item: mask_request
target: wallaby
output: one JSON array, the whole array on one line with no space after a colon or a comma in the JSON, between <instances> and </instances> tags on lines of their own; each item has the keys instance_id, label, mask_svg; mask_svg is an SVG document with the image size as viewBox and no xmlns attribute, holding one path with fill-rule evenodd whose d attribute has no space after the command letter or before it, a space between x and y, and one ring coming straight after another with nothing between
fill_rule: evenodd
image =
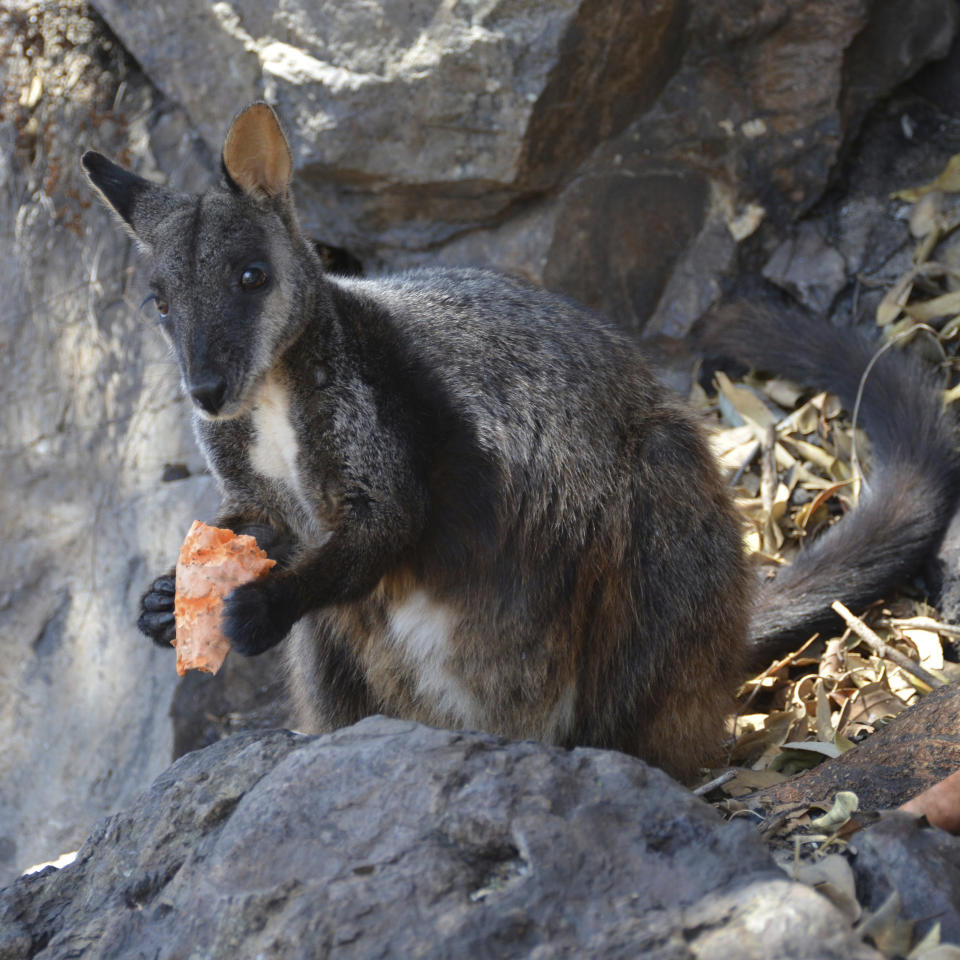
<instances>
[{"instance_id":1,"label":"wallaby","mask_svg":"<svg viewBox=\"0 0 960 960\"><path fill-rule=\"evenodd\" d=\"M272 108L257 102L235 118L222 151L222 183L197 198L143 180L92 151L82 157L88 177L152 261L152 296L193 406L196 436L224 497L214 524L253 535L279 564L265 579L236 588L225 602L224 629L235 651L252 656L287 639L290 683L303 727L319 733L379 712L442 726L481 728L510 737L621 749L687 778L717 753L735 687L745 674L755 583L743 553L739 521L694 413L659 384L630 341L582 306L512 278L478 270L425 270L367 280L326 275L298 225L290 193L292 156ZM958 475L951 441L934 393L909 384L910 362L886 357L877 374L899 408L887 415L877 391L868 389L863 409L878 432L879 475L896 481L832 532L760 599L758 647L768 654L802 625L823 619L833 598L870 599L928 555L950 518ZM871 350L838 330L830 342L787 332L757 336L749 318L727 340L762 367L816 344L810 359L790 358L785 370L820 386L822 351L830 352L829 385L851 394ZM144 594L139 626L161 645L173 639L173 577L166 573Z\"/></svg>"}]
</instances>

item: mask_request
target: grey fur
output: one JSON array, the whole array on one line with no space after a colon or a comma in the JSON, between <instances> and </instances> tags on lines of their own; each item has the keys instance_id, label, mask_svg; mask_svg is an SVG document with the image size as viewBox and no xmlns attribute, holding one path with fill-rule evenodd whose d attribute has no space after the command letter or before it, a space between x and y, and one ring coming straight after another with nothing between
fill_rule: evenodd
<instances>
[{"instance_id":1,"label":"grey fur","mask_svg":"<svg viewBox=\"0 0 960 960\"><path fill-rule=\"evenodd\" d=\"M745 656L751 590L736 517L693 414L659 385L629 341L582 307L513 279L477 270L428 270L366 281L326 276L300 229L280 170L286 144L270 107L256 103L236 118L224 152L224 184L198 198L174 194L127 174L97 154L83 157L90 179L152 257L154 293L170 307L163 328L177 356L185 389L196 398L195 432L224 496L216 525L254 534L280 565L266 579L236 589L227 600L225 631L238 651L255 654L291 635L288 644L291 684L305 726L319 732L379 711L445 726L477 726L509 736L616 748L639 754L684 777L715 755ZM169 579L160 578L144 599L141 628L165 643L173 631Z\"/></svg>"}]
</instances>

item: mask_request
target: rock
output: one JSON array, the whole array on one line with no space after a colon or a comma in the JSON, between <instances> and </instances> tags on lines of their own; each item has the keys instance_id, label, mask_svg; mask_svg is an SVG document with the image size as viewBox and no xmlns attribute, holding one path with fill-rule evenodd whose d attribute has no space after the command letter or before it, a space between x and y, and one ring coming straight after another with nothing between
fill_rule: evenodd
<instances>
[{"instance_id":1,"label":"rock","mask_svg":"<svg viewBox=\"0 0 960 960\"><path fill-rule=\"evenodd\" d=\"M129 800L177 753L237 730L287 722L276 658L229 659L221 677L176 683L171 657L143 642L133 628L137 598L155 574L169 568L190 521L211 517L216 497L190 434L173 367L158 336L137 310L147 284L130 245L93 199L76 166L80 150L94 146L147 176L193 191L214 176L221 137L234 111L258 95L277 100L295 143L306 226L341 268L421 265L480 263L518 272L587 300L634 331L679 336L733 281L747 241L769 256L782 230L817 203L871 103L947 47L957 24L953 0L690 1L562 0L546 9L530 0L438 5L427 0L382 0L350 5L294 0L275 9L250 2L99 3L123 43L79 0L50 5L14 0L0 8L0 272L8 306L0 321L0 528L9 547L0 556L0 640L3 652L0 781L0 879L76 845L95 819ZM898 170L900 139L862 149L871 169ZM857 225L864 264L886 261L871 229ZM122 48L126 44L158 87L154 87Z\"/></svg>"},{"instance_id":2,"label":"rock","mask_svg":"<svg viewBox=\"0 0 960 960\"><path fill-rule=\"evenodd\" d=\"M837 791L848 790L858 794L861 810L874 811L895 808L960 768L960 745L955 732L960 726L960 687L954 684L938 688L913 705L853 749L802 774L742 799L754 809L767 809L784 804L803 806L824 803L829 807Z\"/></svg>"},{"instance_id":3,"label":"rock","mask_svg":"<svg viewBox=\"0 0 960 960\"><path fill-rule=\"evenodd\" d=\"M803 222L797 228L795 233L781 244L763 269L763 276L792 295L812 312L821 315L828 312L838 294L847 282L847 266L843 257L835 248L828 244L813 223Z\"/></svg>"},{"instance_id":4,"label":"rock","mask_svg":"<svg viewBox=\"0 0 960 960\"><path fill-rule=\"evenodd\" d=\"M185 108L212 151L218 151L230 117L255 96L265 96L281 107L293 144L306 228L370 262L398 268L424 262L484 263L520 272L615 316L628 328L641 331L654 315L652 333L681 336L718 295L733 268L736 245L766 220L779 230L818 201L867 109L922 65L947 53L958 21L953 0L884 3L849 0L708 2L563 0L546 9L527 0L494 0L483 6L389 0L349 7L312 0L295 0L271 11L249 0L196 4L167 0L142 10L117 0L98 0L97 6L160 89Z\"/></svg>"},{"instance_id":5,"label":"rock","mask_svg":"<svg viewBox=\"0 0 960 960\"><path fill-rule=\"evenodd\" d=\"M194 517L209 517L217 501L193 442L175 374L159 334L138 310L146 281L133 271L133 247L92 196L77 164L81 148L97 145L149 175L175 168L182 183L197 186L208 177L210 157L190 129L183 111L162 102L95 16L77 3L54 6L6 4L0 11L0 273L5 305L0 325L0 516L4 547L0 554L0 699L5 707L0 715L0 883L12 880L21 870L77 846L95 820L128 801L170 762L174 736L168 713L176 682L173 660L137 634L137 600L153 576L171 567L180 541ZM161 482L168 463L184 464L187 477Z\"/></svg>"},{"instance_id":6,"label":"rock","mask_svg":"<svg viewBox=\"0 0 960 960\"><path fill-rule=\"evenodd\" d=\"M898 893L901 901L901 918L914 922L916 934L924 935L934 923L940 924L942 942L960 944L960 838L924 824L915 817L901 813L891 813L851 839L855 852L852 860L859 900L866 909L877 911L893 892Z\"/></svg>"},{"instance_id":7,"label":"rock","mask_svg":"<svg viewBox=\"0 0 960 960\"><path fill-rule=\"evenodd\" d=\"M117 958L152 956L302 957L305 950L336 957L415 956L741 958L864 958L880 956L860 942L836 908L811 889L786 880L745 822L723 823L713 810L657 771L619 753L580 749L568 752L532 743L513 743L479 733L454 733L383 718L372 718L327 736L309 739L283 731L239 735L182 758L127 810L100 823L72 865L21 879L0 894L0 957L31 957L39 944L50 960L78 955Z\"/></svg>"},{"instance_id":8,"label":"rock","mask_svg":"<svg viewBox=\"0 0 960 960\"><path fill-rule=\"evenodd\" d=\"M563 194L558 221L564 229L554 234L542 280L549 287L560 289L584 303L602 309L625 327L641 329L658 304L665 283L682 254L693 244L705 223L710 185L701 177L667 174L637 175L635 170L619 176L613 174L581 178Z\"/></svg>"},{"instance_id":9,"label":"rock","mask_svg":"<svg viewBox=\"0 0 960 960\"><path fill-rule=\"evenodd\" d=\"M323 223L337 222L344 237L368 244L379 232L387 236L402 221L415 247L445 239L466 222L482 222L502 212L519 194L550 189L592 149L648 101L675 55L683 5L672 0L593 2L562 0L545 8L528 0L496 0L483 6L389 0L347 8L314 0L299 0L272 11L252 2L153 5L135 15L126 4L105 0L98 7L161 90L185 106L212 149L219 150L227 121L250 100L262 95L276 104L287 121L296 167L315 170L309 204Z\"/></svg>"}]
</instances>

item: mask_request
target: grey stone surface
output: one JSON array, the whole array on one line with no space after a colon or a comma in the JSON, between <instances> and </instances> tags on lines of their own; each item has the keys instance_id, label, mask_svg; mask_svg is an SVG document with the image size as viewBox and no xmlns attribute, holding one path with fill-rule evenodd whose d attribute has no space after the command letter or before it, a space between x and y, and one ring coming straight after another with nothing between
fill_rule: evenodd
<instances>
[{"instance_id":1,"label":"grey stone surface","mask_svg":"<svg viewBox=\"0 0 960 960\"><path fill-rule=\"evenodd\" d=\"M30 865L76 847L95 820L132 797L170 761L172 737L167 711L176 678L170 660L138 639L134 625L136 602L151 570L168 562L194 514L210 508L211 492L185 423L176 381L157 334L137 312L139 282L132 276L132 246L91 200L77 165L78 150L95 139L116 154L129 156L141 170L177 166L186 178L201 170L182 111L156 112L153 90L126 70L119 49L107 46L97 24L76 9L35 9L0 8L0 288L4 292L0 334L0 713L0 879L9 880ZM192 475L174 483L160 482L166 462L185 462ZM156 131L159 155L151 147Z\"/></svg>"},{"instance_id":2,"label":"grey stone surface","mask_svg":"<svg viewBox=\"0 0 960 960\"><path fill-rule=\"evenodd\" d=\"M270 661L230 661L222 678L192 678L178 689L170 657L144 643L132 626L137 596L156 572L168 566L190 520L211 515L214 495L190 436L173 366L138 308L146 289L131 245L93 200L76 167L79 151L93 146L147 176L194 190L214 174L220 139L234 111L261 94L277 100L296 145L299 185L309 230L379 266L478 263L516 271L575 295L639 330L679 336L713 302L736 269L741 238L778 230L816 203L865 110L923 63L945 51L957 24L954 0L816 0L707 2L566 0L546 8L529 0L491 0L470 4L388 0L359 4L296 0L273 8L251 2L135 5L108 0L96 4L123 37L118 43L80 0L51 4L9 0L0 7L0 366L0 733L0 880L76 845L96 818L128 802L171 756L234 730L284 720ZM868 221L857 224L866 268L888 255ZM886 142L864 153L875 166L893 162ZM121 48L125 43L148 72L149 81Z\"/></svg>"},{"instance_id":3,"label":"grey stone surface","mask_svg":"<svg viewBox=\"0 0 960 960\"><path fill-rule=\"evenodd\" d=\"M791 294L813 313L823 315L829 311L836 297L847 283L847 264L841 253L827 242L813 223L805 222L798 226L794 234L783 241L763 269L763 276Z\"/></svg>"},{"instance_id":4,"label":"grey stone surface","mask_svg":"<svg viewBox=\"0 0 960 960\"><path fill-rule=\"evenodd\" d=\"M901 917L914 923L918 935L926 934L934 923L940 924L942 942L960 944L960 839L942 830L924 825L916 818L904 813L889 813L879 822L856 836L853 842L855 852L852 861L859 899L866 909L877 911L894 891L898 893L902 904Z\"/></svg>"},{"instance_id":5,"label":"grey stone surface","mask_svg":"<svg viewBox=\"0 0 960 960\"><path fill-rule=\"evenodd\" d=\"M393 0L349 6L327 0L295 0L270 9L251 0L192 3L174 0L138 8L120 0L96 0L99 8L160 89L186 110L212 151L218 150L230 117L256 95L278 104L293 140L301 205L310 231L376 265L404 267L424 262L483 263L515 271L577 297L639 331L653 318L652 333L683 335L724 286L746 221L772 222L778 230L816 203L867 109L925 63L947 54L958 16L953 0L866 2L862 0L772 0L694 1L570 0L545 6L530 0L491 0L470 5Z\"/></svg>"},{"instance_id":6,"label":"grey stone surface","mask_svg":"<svg viewBox=\"0 0 960 960\"><path fill-rule=\"evenodd\" d=\"M281 731L240 735L180 759L131 808L100 823L71 866L18 881L0 894L0 958L31 958L40 945L43 958L236 957L533 957L768 958L868 958L880 955L861 943L837 910L811 889L787 880L744 821L726 822L663 774L621 754L591 750L563 750L471 733L455 733L382 718L372 718L323 738L305 738Z\"/></svg>"},{"instance_id":7,"label":"grey stone surface","mask_svg":"<svg viewBox=\"0 0 960 960\"><path fill-rule=\"evenodd\" d=\"M212 149L219 149L228 119L257 95L274 101L287 121L297 168L314 171L309 193L315 224L335 222L351 245L370 243L371 236L413 247L438 242L468 224L498 215L521 193L549 188L649 95L648 79L659 74L670 49L663 36L680 28L674 0L656 0L641 6L622 0L603 3L563 0L545 6L535 0L489 0L480 4L442 4L394 0L358 5L299 0L272 8L247 0L231 3L161 3L139 8L109 0L97 5L161 90L185 107Z\"/></svg>"}]
</instances>

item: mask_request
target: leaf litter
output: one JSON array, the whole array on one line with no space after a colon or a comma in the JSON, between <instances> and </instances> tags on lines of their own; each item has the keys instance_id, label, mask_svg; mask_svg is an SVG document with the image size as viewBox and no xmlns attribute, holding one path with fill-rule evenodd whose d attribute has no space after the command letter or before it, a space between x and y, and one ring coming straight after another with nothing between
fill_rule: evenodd
<instances>
[{"instance_id":1,"label":"leaf litter","mask_svg":"<svg viewBox=\"0 0 960 960\"><path fill-rule=\"evenodd\" d=\"M812 636L795 651L748 680L738 693L738 709L731 721L727 770L709 772L702 792L725 797L717 804L730 816L761 817L737 800L843 753L893 719L935 687L960 678L960 666L944 655L960 642L960 627L946 623L918 591L908 586L866 610L851 611L835 605L847 628L833 636ZM856 508L861 482L860 463L869 463L869 442L831 394L805 392L802 386L779 378L765 379L751 373L736 383L718 371L712 397L695 382L691 398L709 420L712 449L727 476L745 525L744 544L755 565L771 574L791 561L803 544ZM884 345L899 349L921 333L935 359L956 371L960 332L960 217L960 158L957 154L933 182L892 195L911 205L901 212L916 243L910 265L900 276L887 280L874 315ZM784 804L768 811L759 826L776 859L789 874L823 892L887 956L960 958L960 948L941 943L936 924L921 939L902 915L896 894L872 914L858 904L849 861L840 854L859 827L857 795L841 790L831 806ZM944 391L944 405L960 401L960 385ZM866 286L878 286L874 278L860 277Z\"/></svg>"},{"instance_id":2,"label":"leaf litter","mask_svg":"<svg viewBox=\"0 0 960 960\"><path fill-rule=\"evenodd\" d=\"M923 598L906 590L864 612L840 611L852 625L834 637L812 637L789 656L746 681L739 694L739 709L732 722L729 763L739 769L722 788L729 797L742 796L844 752L935 687L960 674L960 668L944 659L944 650L960 633L958 628L942 623L937 612ZM711 446L731 482L738 508L745 521L744 545L761 573L789 563L803 545L856 507L861 481L855 460L868 460L869 440L854 428L837 400L827 393L805 394L799 386L780 379L764 380L750 373L738 384L718 372L715 398L696 386L693 398L712 421Z\"/></svg>"}]
</instances>

